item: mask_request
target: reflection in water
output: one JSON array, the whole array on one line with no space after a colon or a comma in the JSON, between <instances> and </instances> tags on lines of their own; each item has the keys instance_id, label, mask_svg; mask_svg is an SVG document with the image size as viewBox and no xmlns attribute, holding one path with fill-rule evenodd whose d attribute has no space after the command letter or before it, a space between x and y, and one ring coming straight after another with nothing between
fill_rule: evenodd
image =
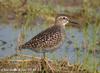
<instances>
[{"instance_id":1,"label":"reflection in water","mask_svg":"<svg viewBox=\"0 0 100 73\"><path fill-rule=\"evenodd\" d=\"M6 42L2 40L0 40L0 46L4 45L8 42Z\"/></svg>"},{"instance_id":2,"label":"reflection in water","mask_svg":"<svg viewBox=\"0 0 100 73\"><path fill-rule=\"evenodd\" d=\"M5 47L2 47L1 49L2 51L5 50Z\"/></svg>"},{"instance_id":3,"label":"reflection in water","mask_svg":"<svg viewBox=\"0 0 100 73\"><path fill-rule=\"evenodd\" d=\"M66 57L71 63L77 63L77 61L81 63L83 63L84 59L84 58L89 57L89 59L88 59L91 63L92 65L93 63L93 58L94 60L93 53L89 53L87 56L87 51L86 47L85 49L82 49L83 38L83 34L76 29L71 29L73 30L67 29L66 34L67 34L66 36L68 37L65 37L69 39L67 40L66 40L64 44L59 48L61 49L55 50L57 51L51 53L47 53L48 58L55 59L61 59ZM1 50L0 48L0 57L4 58L4 57L12 55L16 53L15 48L16 50L17 45L17 41L18 35L21 31L21 29L19 30L14 31L12 26L8 26L4 27L1 31L0 29L0 35L3 35L1 36L0 36L0 40L6 41L7 42L2 42L3 44L4 45L0 46ZM37 34L38 33L43 29L45 28L41 28L41 30L38 26L34 28L33 29L33 30L28 32L26 37L25 41L27 41ZM24 51L20 54L25 54L35 56L39 56L43 55L40 53L36 53L32 51L26 50L29 52L24 52ZM96 58L95 58L97 61L97 63L100 59L100 53L98 53L97 55L96 53ZM1 25L0 28L2 27Z\"/></svg>"}]
</instances>

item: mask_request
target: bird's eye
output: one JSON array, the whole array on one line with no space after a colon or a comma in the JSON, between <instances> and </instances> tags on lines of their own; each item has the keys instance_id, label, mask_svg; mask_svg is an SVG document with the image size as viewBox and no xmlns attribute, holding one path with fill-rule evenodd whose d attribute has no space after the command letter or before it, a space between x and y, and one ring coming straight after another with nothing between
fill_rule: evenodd
<instances>
[{"instance_id":1,"label":"bird's eye","mask_svg":"<svg viewBox=\"0 0 100 73\"><path fill-rule=\"evenodd\" d=\"M63 19L66 19L64 16Z\"/></svg>"}]
</instances>

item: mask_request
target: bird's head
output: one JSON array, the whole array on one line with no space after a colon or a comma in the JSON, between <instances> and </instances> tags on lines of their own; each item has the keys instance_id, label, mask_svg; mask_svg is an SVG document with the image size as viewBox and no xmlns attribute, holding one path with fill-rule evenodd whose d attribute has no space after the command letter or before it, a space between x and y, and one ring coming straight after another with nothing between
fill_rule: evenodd
<instances>
[{"instance_id":1,"label":"bird's head","mask_svg":"<svg viewBox=\"0 0 100 73\"><path fill-rule=\"evenodd\" d=\"M67 23L73 23L69 25L76 25L76 27L78 23L74 21L73 21L66 16L68 15L61 14L57 16L55 20L55 24L58 25L65 26L70 24Z\"/></svg>"}]
</instances>

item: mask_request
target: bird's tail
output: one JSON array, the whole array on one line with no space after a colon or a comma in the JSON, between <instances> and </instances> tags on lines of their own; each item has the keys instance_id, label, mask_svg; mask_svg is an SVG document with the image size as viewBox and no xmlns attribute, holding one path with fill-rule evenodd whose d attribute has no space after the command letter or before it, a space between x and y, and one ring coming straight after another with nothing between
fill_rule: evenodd
<instances>
[{"instance_id":1,"label":"bird's tail","mask_svg":"<svg viewBox=\"0 0 100 73\"><path fill-rule=\"evenodd\" d=\"M21 45L17 48L20 50L24 49L28 46L24 45Z\"/></svg>"},{"instance_id":2,"label":"bird's tail","mask_svg":"<svg viewBox=\"0 0 100 73\"><path fill-rule=\"evenodd\" d=\"M22 45L21 45L17 48L19 48L19 50L30 48L32 47L28 44L26 43Z\"/></svg>"}]
</instances>

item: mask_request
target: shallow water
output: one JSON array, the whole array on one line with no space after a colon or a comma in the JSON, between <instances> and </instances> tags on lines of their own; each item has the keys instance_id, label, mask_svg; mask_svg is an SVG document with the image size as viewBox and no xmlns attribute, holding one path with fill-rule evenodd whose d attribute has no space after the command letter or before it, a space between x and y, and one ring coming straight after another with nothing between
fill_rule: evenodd
<instances>
[{"instance_id":1,"label":"shallow water","mask_svg":"<svg viewBox=\"0 0 100 73\"><path fill-rule=\"evenodd\" d=\"M52 59L56 59L60 60L64 58L67 58L65 59L69 60L70 63L83 63L85 58L88 58L88 60L90 64L90 66L94 64L94 58L96 61L96 63L99 63L100 59L100 53L97 54L93 56L93 54L92 53L88 53L88 55L85 54L87 54L87 50L86 49L82 49L83 42L82 44L82 42L84 39L82 32L81 32L77 29L66 29L66 38L67 38L63 45L61 46L60 47L60 48L55 51L51 53L47 53L48 58ZM17 29L15 30L11 25L3 27L1 24L0 29L0 40L3 40L1 41L0 42L0 58L3 58L7 56L10 56L16 53L15 48L16 50L17 44L17 39L19 34L21 30L22 29ZM37 27L33 28L33 30L28 32L26 37L25 41L28 41L30 39L45 28L46 27L36 26ZM40 56L43 54L39 53L37 53L30 51L32 50L26 50L28 51L24 51L20 54L24 54L34 56ZM3 44L2 41L3 41L7 42ZM76 48L79 48L79 50L74 49ZM100 70L100 67L96 68Z\"/></svg>"}]
</instances>

